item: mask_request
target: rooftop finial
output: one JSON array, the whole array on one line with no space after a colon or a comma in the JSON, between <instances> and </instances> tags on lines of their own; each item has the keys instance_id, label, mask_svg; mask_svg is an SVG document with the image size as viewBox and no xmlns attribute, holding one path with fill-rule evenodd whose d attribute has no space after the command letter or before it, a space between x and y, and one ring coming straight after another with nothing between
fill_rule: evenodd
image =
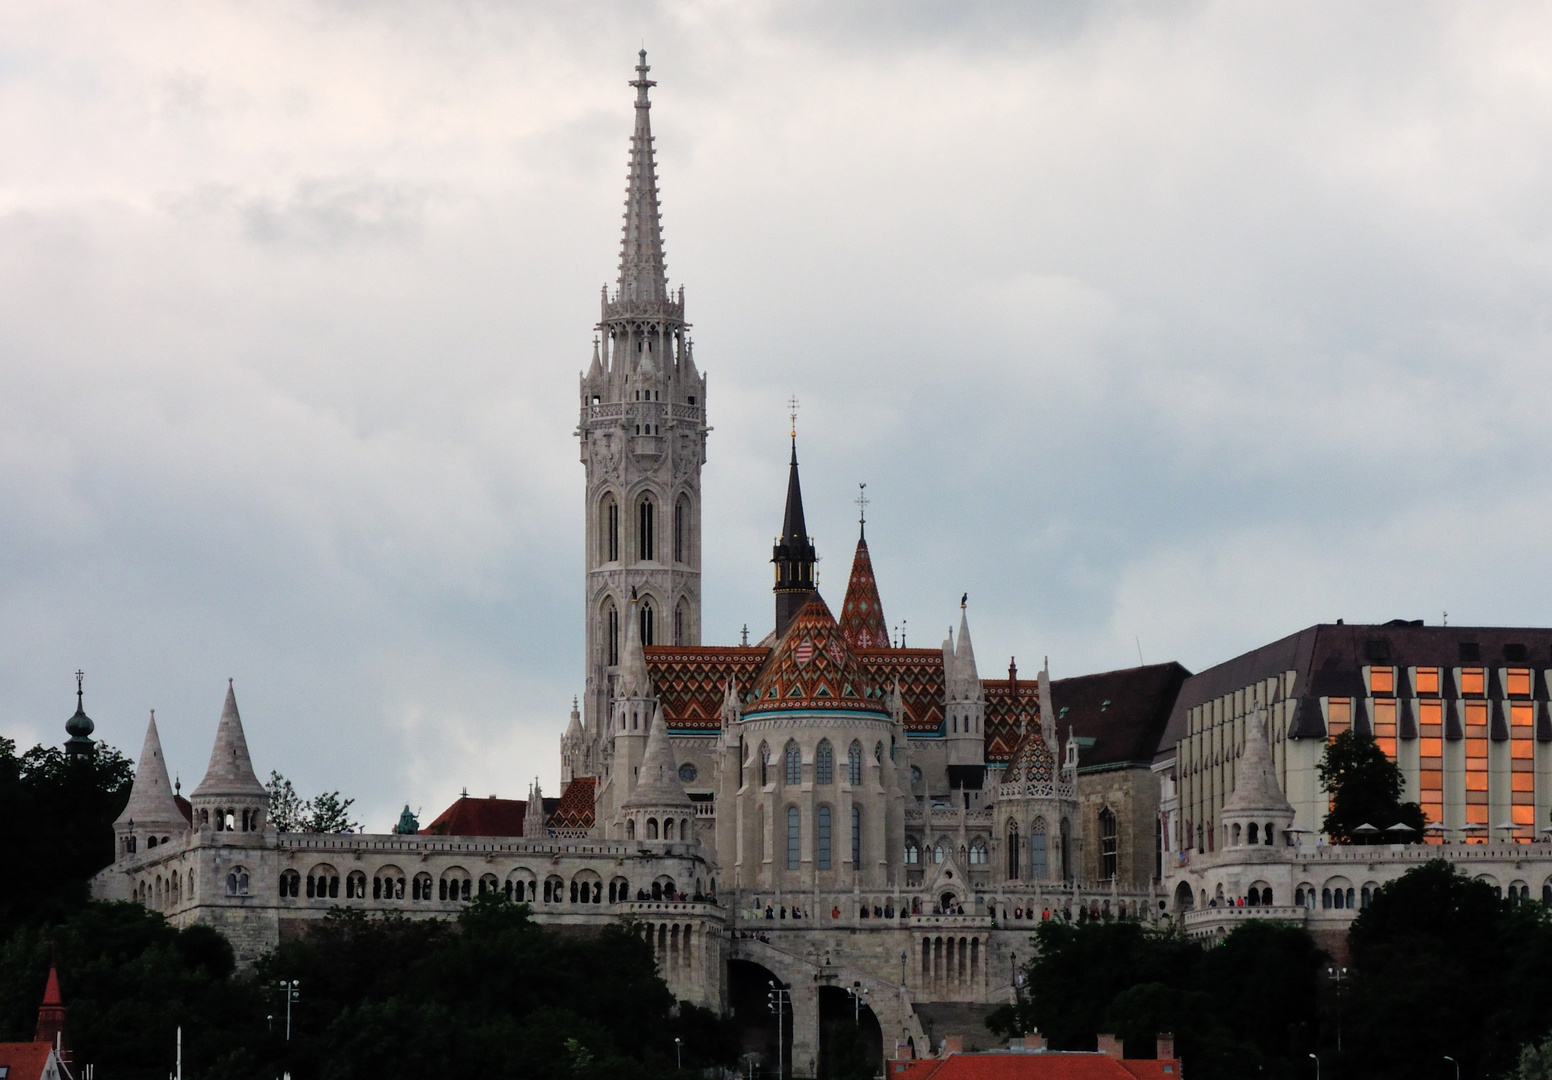
<instances>
[{"instance_id":1,"label":"rooftop finial","mask_svg":"<svg viewBox=\"0 0 1552 1080\"><path fill-rule=\"evenodd\" d=\"M84 671L79 669L75 674L78 684L78 706L81 704L84 691L83 689L84 683Z\"/></svg>"},{"instance_id":2,"label":"rooftop finial","mask_svg":"<svg viewBox=\"0 0 1552 1080\"><path fill-rule=\"evenodd\" d=\"M865 511L869 501L866 496L865 491L867 485L866 482L859 483L859 495L854 503L859 507L859 523L861 534L865 536Z\"/></svg>"},{"instance_id":3,"label":"rooftop finial","mask_svg":"<svg viewBox=\"0 0 1552 1080\"><path fill-rule=\"evenodd\" d=\"M966 592L962 594L961 607L962 611L967 608L968 593Z\"/></svg>"},{"instance_id":4,"label":"rooftop finial","mask_svg":"<svg viewBox=\"0 0 1552 1080\"><path fill-rule=\"evenodd\" d=\"M795 449L796 422L798 411L800 407L800 402L794 395L788 399L789 415L791 423L791 429L790 436L793 441Z\"/></svg>"},{"instance_id":5,"label":"rooftop finial","mask_svg":"<svg viewBox=\"0 0 1552 1080\"><path fill-rule=\"evenodd\" d=\"M655 86L656 82L647 78L647 74L650 70L650 66L646 64L647 53L644 47L639 51L639 62L636 67L637 79L628 84L638 89L637 108L650 108L648 93L649 88Z\"/></svg>"}]
</instances>

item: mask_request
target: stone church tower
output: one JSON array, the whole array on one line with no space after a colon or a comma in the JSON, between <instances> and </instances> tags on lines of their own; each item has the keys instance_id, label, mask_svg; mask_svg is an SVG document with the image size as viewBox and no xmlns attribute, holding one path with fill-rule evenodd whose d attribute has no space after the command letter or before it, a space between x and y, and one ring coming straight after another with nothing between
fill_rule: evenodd
<instances>
[{"instance_id":1,"label":"stone church tower","mask_svg":"<svg viewBox=\"0 0 1552 1080\"><path fill-rule=\"evenodd\" d=\"M700 643L701 477L706 441L706 381L693 364L682 288L671 293L666 276L648 92L653 85L643 49L632 86L637 90L619 274L613 296L605 287L591 365L580 381L580 455L586 470L586 615L587 687L583 711L586 741L600 757L609 752L605 732L612 689L626 643L625 620L634 618L641 645ZM579 762L579 768L598 774L601 761Z\"/></svg>"}]
</instances>

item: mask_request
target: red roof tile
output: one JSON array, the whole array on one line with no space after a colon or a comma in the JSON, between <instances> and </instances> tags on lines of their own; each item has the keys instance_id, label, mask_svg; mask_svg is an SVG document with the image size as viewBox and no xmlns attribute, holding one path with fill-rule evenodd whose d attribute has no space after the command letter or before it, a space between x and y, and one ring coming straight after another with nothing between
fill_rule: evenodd
<instances>
[{"instance_id":1,"label":"red roof tile","mask_svg":"<svg viewBox=\"0 0 1552 1080\"><path fill-rule=\"evenodd\" d=\"M883 713L882 691L848 647L827 605L816 592L788 625L783 636L760 671L751 690L744 696L745 714L814 709L847 709Z\"/></svg>"},{"instance_id":2,"label":"red roof tile","mask_svg":"<svg viewBox=\"0 0 1552 1080\"><path fill-rule=\"evenodd\" d=\"M916 734L925 734L937 731L943 726L944 718L941 706L945 696L943 655L940 649L875 649L858 652L858 659L879 687L885 691L897 682L901 693L904 725L907 731Z\"/></svg>"},{"instance_id":3,"label":"red roof tile","mask_svg":"<svg viewBox=\"0 0 1552 1080\"><path fill-rule=\"evenodd\" d=\"M1040 716L1038 682L1033 679L1012 680L983 680L983 691L986 701L984 724L986 743L985 756L988 763L1005 764L1011 759L1026 727L1034 728Z\"/></svg>"},{"instance_id":4,"label":"red roof tile","mask_svg":"<svg viewBox=\"0 0 1552 1080\"><path fill-rule=\"evenodd\" d=\"M658 695L665 722L671 730L720 731L721 713L727 680L735 679L741 695L747 692L772 650L758 647L650 646L644 649L649 672Z\"/></svg>"},{"instance_id":5,"label":"red roof tile","mask_svg":"<svg viewBox=\"0 0 1552 1080\"><path fill-rule=\"evenodd\" d=\"M547 823L550 828L572 830L591 829L595 821L595 797L596 777L576 777L567 786Z\"/></svg>"},{"instance_id":6,"label":"red roof tile","mask_svg":"<svg viewBox=\"0 0 1552 1080\"><path fill-rule=\"evenodd\" d=\"M0 1043L0 1067L6 1068L6 1080L37 1080L42 1074L52 1048L50 1043L28 1042L26 1043Z\"/></svg>"},{"instance_id":7,"label":"red roof tile","mask_svg":"<svg viewBox=\"0 0 1552 1080\"><path fill-rule=\"evenodd\" d=\"M889 648L891 644L886 622L882 613L881 604L865 538L859 538L839 621L839 627L848 644L853 650Z\"/></svg>"},{"instance_id":8,"label":"red roof tile","mask_svg":"<svg viewBox=\"0 0 1552 1080\"><path fill-rule=\"evenodd\" d=\"M943 1060L911 1063L918 1066L935 1065L931 1070L896 1072L891 1061L887 1080L1131 1080L1142 1077L1152 1080L1179 1080L1179 1061L1123 1061L1098 1053L1036 1052L988 1052L984 1053L953 1053ZM1164 1067L1172 1067L1174 1071L1166 1073Z\"/></svg>"},{"instance_id":9,"label":"red roof tile","mask_svg":"<svg viewBox=\"0 0 1552 1080\"><path fill-rule=\"evenodd\" d=\"M473 798L464 796L459 799L420 832L431 835L485 837L522 837L527 801L490 798Z\"/></svg>"},{"instance_id":10,"label":"red roof tile","mask_svg":"<svg viewBox=\"0 0 1552 1080\"><path fill-rule=\"evenodd\" d=\"M1151 1059L1126 1059L1119 1062L1131 1075L1139 1080L1181 1080L1181 1065L1178 1059L1155 1060Z\"/></svg>"}]
</instances>

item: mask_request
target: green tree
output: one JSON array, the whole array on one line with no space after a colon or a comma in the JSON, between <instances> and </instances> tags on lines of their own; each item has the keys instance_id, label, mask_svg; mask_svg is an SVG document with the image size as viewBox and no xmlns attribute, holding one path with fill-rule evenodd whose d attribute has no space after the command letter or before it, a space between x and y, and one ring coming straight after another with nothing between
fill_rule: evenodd
<instances>
[{"instance_id":1,"label":"green tree","mask_svg":"<svg viewBox=\"0 0 1552 1080\"><path fill-rule=\"evenodd\" d=\"M62 916L86 902L90 877L114 858L112 824L127 802L133 774L131 762L111 746L99 743L91 755L68 757L59 748L38 746L18 756L14 741L0 737L0 819L6 823L6 862L15 872L25 868L26 888L17 881L0 890L0 935L21 923Z\"/></svg>"},{"instance_id":2,"label":"green tree","mask_svg":"<svg viewBox=\"0 0 1552 1080\"><path fill-rule=\"evenodd\" d=\"M291 781L273 770L266 786L270 802L268 814L271 826L281 832L332 833L360 831L361 824L351 818L349 811L355 800L351 798L342 798L339 791L323 793L309 800L300 799Z\"/></svg>"},{"instance_id":3,"label":"green tree","mask_svg":"<svg viewBox=\"0 0 1552 1080\"><path fill-rule=\"evenodd\" d=\"M1540 1041L1527 1044L1521 1049L1512 1080L1552 1080L1552 1035Z\"/></svg>"},{"instance_id":4,"label":"green tree","mask_svg":"<svg viewBox=\"0 0 1552 1080\"><path fill-rule=\"evenodd\" d=\"M1401 769L1387 757L1371 736L1351 728L1335 737L1327 746L1318 767L1319 778L1331 799L1331 809L1323 821L1322 829L1337 843L1377 842L1382 835L1357 833L1358 827L1367 824L1383 831L1402 823L1412 830L1409 836L1420 841L1426 820L1418 803L1401 803L1404 779Z\"/></svg>"}]
</instances>

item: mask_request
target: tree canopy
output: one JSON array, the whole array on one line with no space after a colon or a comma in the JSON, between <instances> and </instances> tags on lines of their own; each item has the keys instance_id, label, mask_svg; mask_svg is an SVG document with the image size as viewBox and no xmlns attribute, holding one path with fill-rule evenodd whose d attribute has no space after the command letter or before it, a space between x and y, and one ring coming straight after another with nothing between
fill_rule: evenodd
<instances>
[{"instance_id":1,"label":"tree canopy","mask_svg":"<svg viewBox=\"0 0 1552 1080\"><path fill-rule=\"evenodd\" d=\"M1410 839L1421 840L1426 819L1418 803L1401 801L1404 778L1399 766L1390 760L1370 735L1351 728L1336 736L1327 746L1318 767L1320 780L1331 798L1331 808L1321 827L1336 843L1378 842L1393 825L1403 824L1411 828ZM1359 827L1366 824L1380 830L1379 834L1358 833ZM1393 843L1401 838L1393 835L1388 838Z\"/></svg>"},{"instance_id":2,"label":"tree canopy","mask_svg":"<svg viewBox=\"0 0 1552 1080\"><path fill-rule=\"evenodd\" d=\"M330 833L357 832L361 830L361 823L352 819L350 809L356 801L352 798L342 798L339 791L327 792L305 801L297 793L292 782L276 771L272 771L266 787L269 798L268 822L271 826L281 832Z\"/></svg>"}]
</instances>

